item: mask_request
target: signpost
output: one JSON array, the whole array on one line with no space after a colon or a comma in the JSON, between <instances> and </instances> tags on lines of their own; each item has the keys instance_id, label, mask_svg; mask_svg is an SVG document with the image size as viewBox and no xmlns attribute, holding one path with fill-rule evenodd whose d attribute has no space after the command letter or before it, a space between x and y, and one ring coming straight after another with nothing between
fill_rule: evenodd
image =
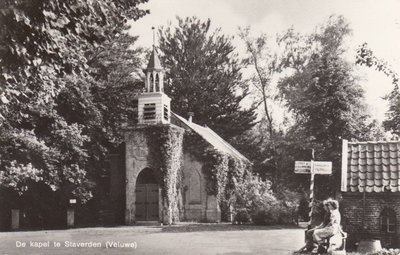
<instances>
[{"instance_id":1,"label":"signpost","mask_svg":"<svg viewBox=\"0 0 400 255\"><path fill-rule=\"evenodd\" d=\"M312 160L310 161L295 161L295 169L294 169L296 174L310 174L310 200L309 204L310 210L309 214L310 222L309 224L311 225L312 219L313 210L314 190L314 180L315 174L321 174L325 175L332 174L332 162L324 161L314 161L314 150L312 150Z\"/></svg>"},{"instance_id":2,"label":"signpost","mask_svg":"<svg viewBox=\"0 0 400 255\"><path fill-rule=\"evenodd\" d=\"M310 174L311 172L311 161L295 161L295 173L300 174Z\"/></svg>"},{"instance_id":3,"label":"signpost","mask_svg":"<svg viewBox=\"0 0 400 255\"><path fill-rule=\"evenodd\" d=\"M312 174L311 170L313 167L313 173L316 174L331 174L332 172L332 162L322 161L295 161L295 173L300 174Z\"/></svg>"}]
</instances>

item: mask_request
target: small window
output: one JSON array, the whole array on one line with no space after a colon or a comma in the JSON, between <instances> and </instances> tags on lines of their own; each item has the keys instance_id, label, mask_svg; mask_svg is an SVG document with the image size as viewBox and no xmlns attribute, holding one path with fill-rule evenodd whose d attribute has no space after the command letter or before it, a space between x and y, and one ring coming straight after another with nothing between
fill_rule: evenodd
<instances>
[{"instance_id":1,"label":"small window","mask_svg":"<svg viewBox=\"0 0 400 255\"><path fill-rule=\"evenodd\" d=\"M385 233L395 233L396 231L396 214L393 210L389 208L385 208L382 212L380 217L381 231Z\"/></svg>"}]
</instances>

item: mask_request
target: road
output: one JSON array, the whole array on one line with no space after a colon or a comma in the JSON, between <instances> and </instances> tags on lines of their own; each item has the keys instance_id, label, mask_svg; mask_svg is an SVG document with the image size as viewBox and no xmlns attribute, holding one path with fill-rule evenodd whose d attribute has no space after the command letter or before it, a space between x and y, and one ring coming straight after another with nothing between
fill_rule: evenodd
<instances>
[{"instance_id":1,"label":"road","mask_svg":"<svg viewBox=\"0 0 400 255\"><path fill-rule=\"evenodd\" d=\"M13 232L0 232L0 254L12 255L17 254L77 254L81 255L92 254L198 254L269 254L273 255L286 254L291 254L303 244L304 236L304 230L296 228L246 227L222 225L200 225L166 227L154 226L141 226L104 228L104 227L61 230Z\"/></svg>"}]
</instances>

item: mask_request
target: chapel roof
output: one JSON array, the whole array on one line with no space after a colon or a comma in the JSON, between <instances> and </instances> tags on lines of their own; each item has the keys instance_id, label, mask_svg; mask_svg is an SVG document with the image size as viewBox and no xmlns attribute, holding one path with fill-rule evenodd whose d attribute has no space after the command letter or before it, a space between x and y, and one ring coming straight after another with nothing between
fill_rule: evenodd
<instances>
[{"instance_id":1,"label":"chapel roof","mask_svg":"<svg viewBox=\"0 0 400 255\"><path fill-rule=\"evenodd\" d=\"M400 142L379 141L375 142L371 141L367 142L347 142L347 140L343 140L342 171L342 191L347 192L375 192L380 192L387 191L396 192L400 191Z\"/></svg>"},{"instance_id":2,"label":"chapel roof","mask_svg":"<svg viewBox=\"0 0 400 255\"><path fill-rule=\"evenodd\" d=\"M222 152L227 153L233 157L247 161L250 161L226 141L211 129L208 127L202 126L192 122L190 122L184 118L172 112L171 113L171 117L175 117L180 122L184 125L184 127L188 128L193 131L197 134L201 136L202 138L216 149Z\"/></svg>"},{"instance_id":3,"label":"chapel roof","mask_svg":"<svg viewBox=\"0 0 400 255\"><path fill-rule=\"evenodd\" d=\"M161 70L163 69L160 62L157 51L155 47L154 45L152 50L148 64L146 70Z\"/></svg>"}]
</instances>

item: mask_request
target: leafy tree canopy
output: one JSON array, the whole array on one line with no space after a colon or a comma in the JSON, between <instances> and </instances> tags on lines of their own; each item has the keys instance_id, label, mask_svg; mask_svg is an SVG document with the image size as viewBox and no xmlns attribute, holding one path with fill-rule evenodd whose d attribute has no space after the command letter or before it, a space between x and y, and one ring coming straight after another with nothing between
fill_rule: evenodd
<instances>
[{"instance_id":1,"label":"leafy tree canopy","mask_svg":"<svg viewBox=\"0 0 400 255\"><path fill-rule=\"evenodd\" d=\"M382 72L387 76L392 79L392 83L394 86L393 90L385 97L389 102L389 110L387 114L387 118L383 123L386 130L390 131L396 135L400 135L400 107L399 74L391 67L389 63L382 59L377 57L369 47L367 43L364 43L358 48L356 58L356 64L364 65L368 67L375 67L376 70Z\"/></svg>"},{"instance_id":2,"label":"leafy tree canopy","mask_svg":"<svg viewBox=\"0 0 400 255\"><path fill-rule=\"evenodd\" d=\"M93 184L90 180L101 174L105 164L105 156L110 148L119 142L118 126L131 112L127 91L132 91L134 79L130 74L136 70L140 63L140 51L129 49L136 39L122 33L127 19L137 19L148 13L137 6L147 0L64 1L56 0L20 0L18 1L1 1L0 6L0 129L0 185L4 188L11 188L25 195L37 184L48 195L47 189L59 192L59 200L74 196L85 202L92 197L91 190Z\"/></svg>"},{"instance_id":3,"label":"leafy tree canopy","mask_svg":"<svg viewBox=\"0 0 400 255\"><path fill-rule=\"evenodd\" d=\"M331 191L338 187L340 154L341 154L341 139L368 139L372 128L377 124L369 118L364 101L364 92L358 81L353 69L353 65L344 59L345 47L345 40L351 33L349 25L342 16L331 16L325 24L321 26L312 34L305 36L297 34L291 29L282 37L281 43L285 43L287 51L284 60L285 67L291 68L293 72L281 80L278 86L282 97L285 101L286 105L294 115L295 125L289 129L288 136L296 141L292 144L300 143L300 147L316 150L317 159L333 161L334 165L334 176L332 180Z\"/></svg>"},{"instance_id":4,"label":"leafy tree canopy","mask_svg":"<svg viewBox=\"0 0 400 255\"><path fill-rule=\"evenodd\" d=\"M219 29L210 31L210 19L204 22L194 17L183 19L178 17L178 25L174 28L161 28L159 43L163 56L162 60L167 70L166 77L166 93L172 97L172 107L173 111L186 117L188 112L194 112L196 123L208 125L225 138L229 139L241 134L253 126L255 118L254 107L247 109L241 108L241 102L248 94L248 86L242 81L241 66L230 37L221 34Z\"/></svg>"}]
</instances>

